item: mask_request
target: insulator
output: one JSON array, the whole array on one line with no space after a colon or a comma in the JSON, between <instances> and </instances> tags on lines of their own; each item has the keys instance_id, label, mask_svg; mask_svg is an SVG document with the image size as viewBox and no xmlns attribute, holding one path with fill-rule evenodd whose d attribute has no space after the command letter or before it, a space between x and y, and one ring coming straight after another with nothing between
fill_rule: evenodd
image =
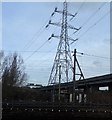
<instances>
[{"instance_id":1,"label":"insulator","mask_svg":"<svg viewBox=\"0 0 112 120\"><path fill-rule=\"evenodd\" d=\"M78 14L76 13L72 16L74 17Z\"/></svg>"},{"instance_id":2,"label":"insulator","mask_svg":"<svg viewBox=\"0 0 112 120\"><path fill-rule=\"evenodd\" d=\"M70 43L72 44L76 41L78 40L78 38L76 39L72 42Z\"/></svg>"},{"instance_id":3,"label":"insulator","mask_svg":"<svg viewBox=\"0 0 112 120\"><path fill-rule=\"evenodd\" d=\"M49 20L49 24L51 24L51 20Z\"/></svg>"},{"instance_id":4,"label":"insulator","mask_svg":"<svg viewBox=\"0 0 112 120\"><path fill-rule=\"evenodd\" d=\"M84 55L84 53L80 53L83 55Z\"/></svg>"},{"instance_id":5,"label":"insulator","mask_svg":"<svg viewBox=\"0 0 112 120\"><path fill-rule=\"evenodd\" d=\"M55 12L57 12L57 6L54 11Z\"/></svg>"},{"instance_id":6,"label":"insulator","mask_svg":"<svg viewBox=\"0 0 112 120\"><path fill-rule=\"evenodd\" d=\"M70 15L73 17L70 19L70 21L78 14L76 13L74 15Z\"/></svg>"},{"instance_id":7,"label":"insulator","mask_svg":"<svg viewBox=\"0 0 112 120\"><path fill-rule=\"evenodd\" d=\"M77 30L79 30L83 27L81 27Z\"/></svg>"},{"instance_id":8,"label":"insulator","mask_svg":"<svg viewBox=\"0 0 112 120\"><path fill-rule=\"evenodd\" d=\"M50 40L52 38L50 37L47 39Z\"/></svg>"},{"instance_id":9,"label":"insulator","mask_svg":"<svg viewBox=\"0 0 112 120\"><path fill-rule=\"evenodd\" d=\"M79 38L75 39L75 41L79 40L77 39Z\"/></svg>"},{"instance_id":10,"label":"insulator","mask_svg":"<svg viewBox=\"0 0 112 120\"><path fill-rule=\"evenodd\" d=\"M46 26L46 29L49 25L48 23Z\"/></svg>"},{"instance_id":11,"label":"insulator","mask_svg":"<svg viewBox=\"0 0 112 120\"><path fill-rule=\"evenodd\" d=\"M52 17L54 15L54 11L51 15Z\"/></svg>"},{"instance_id":12,"label":"insulator","mask_svg":"<svg viewBox=\"0 0 112 120\"><path fill-rule=\"evenodd\" d=\"M52 34L51 37L54 37L54 34Z\"/></svg>"},{"instance_id":13,"label":"insulator","mask_svg":"<svg viewBox=\"0 0 112 120\"><path fill-rule=\"evenodd\" d=\"M69 20L71 21L73 18L73 17Z\"/></svg>"}]
</instances>

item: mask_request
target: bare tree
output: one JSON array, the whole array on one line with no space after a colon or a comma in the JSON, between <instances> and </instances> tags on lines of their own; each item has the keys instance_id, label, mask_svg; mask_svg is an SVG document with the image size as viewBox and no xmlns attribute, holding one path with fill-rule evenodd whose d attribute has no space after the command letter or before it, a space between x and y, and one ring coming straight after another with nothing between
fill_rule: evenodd
<instances>
[{"instance_id":1,"label":"bare tree","mask_svg":"<svg viewBox=\"0 0 112 120\"><path fill-rule=\"evenodd\" d=\"M0 51L0 82L2 78L2 66L3 62L4 52L2 51Z\"/></svg>"},{"instance_id":2,"label":"bare tree","mask_svg":"<svg viewBox=\"0 0 112 120\"><path fill-rule=\"evenodd\" d=\"M25 72L24 71L25 69L23 64L24 64L23 60L20 56L19 57L17 53L13 53L15 54L11 54L5 57L4 58L2 65L2 83L3 87L8 86L20 86L24 85L25 81L26 83L27 77L27 76Z\"/></svg>"}]
</instances>

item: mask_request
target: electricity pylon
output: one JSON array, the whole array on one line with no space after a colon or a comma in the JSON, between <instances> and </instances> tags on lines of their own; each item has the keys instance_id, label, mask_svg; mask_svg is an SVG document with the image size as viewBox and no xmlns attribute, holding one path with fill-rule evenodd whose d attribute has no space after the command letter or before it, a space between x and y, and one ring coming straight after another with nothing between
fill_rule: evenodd
<instances>
[{"instance_id":1,"label":"electricity pylon","mask_svg":"<svg viewBox=\"0 0 112 120\"><path fill-rule=\"evenodd\" d=\"M53 34L51 36L49 39L49 40L53 37L59 38L60 40L58 45L57 52L55 57L53 66L51 72L48 83L48 85L52 85L59 84L59 75L60 77L59 72L60 74L59 70L59 66L61 66L61 82L68 82L73 79L71 78L73 71L73 66L71 54L70 49L69 41L75 42L77 39L75 40L69 37L68 34L68 29L72 29L75 30L76 33L80 28L76 28L68 24L68 16L75 17L77 13L73 15L74 14L68 13L67 8L67 4L66 0L63 4L63 11L59 11L56 7L53 13L52 12L52 17L56 12L62 14L62 20L61 24L57 23L50 22L52 21L50 20L47 26L46 26L47 28L50 24L58 26L61 26L61 32L60 36L57 36Z\"/></svg>"},{"instance_id":2,"label":"electricity pylon","mask_svg":"<svg viewBox=\"0 0 112 120\"><path fill-rule=\"evenodd\" d=\"M57 6L54 11L51 15L52 16L54 16L55 13L59 13L62 14L62 19L61 24L57 23L53 23L50 19L49 22L46 26L46 29L51 23L51 25L55 25L61 27L61 32L60 36L58 36L53 34L49 37L48 41L49 40L53 37L58 38L60 39L57 50L56 55L55 57L53 66L51 72L48 83L48 85L54 85L53 90L53 103L55 100L55 85L59 85L58 101L59 100L60 102L61 87L61 83L72 81L73 81L73 103L75 100L75 87L76 75L80 75L80 76L79 80L84 77L78 62L76 56L76 51L75 49L74 56L74 63L73 65L72 58L70 48L70 43L68 42L72 41L72 43L79 39L72 39L72 38L68 36L68 29L70 29L74 30L74 34L75 33L82 28L77 28L73 26L68 24L68 17L72 17L69 20L69 21L73 19L77 14L76 12L74 15L68 12L67 8L67 4L66 0L63 4L63 10L61 11L60 12L57 8ZM80 74L76 74L76 64L77 64Z\"/></svg>"}]
</instances>

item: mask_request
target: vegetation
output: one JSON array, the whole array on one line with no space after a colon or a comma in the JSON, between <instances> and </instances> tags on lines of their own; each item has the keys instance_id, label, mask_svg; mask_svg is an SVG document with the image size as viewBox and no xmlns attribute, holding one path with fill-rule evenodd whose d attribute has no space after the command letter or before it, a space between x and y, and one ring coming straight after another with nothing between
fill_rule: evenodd
<instances>
[{"instance_id":1,"label":"vegetation","mask_svg":"<svg viewBox=\"0 0 112 120\"><path fill-rule=\"evenodd\" d=\"M15 54L4 57L2 65L2 83L3 87L10 86L21 86L25 84L23 83L25 83L27 79L26 74L24 71L23 60L20 56L17 55L17 53L13 53Z\"/></svg>"},{"instance_id":2,"label":"vegetation","mask_svg":"<svg viewBox=\"0 0 112 120\"><path fill-rule=\"evenodd\" d=\"M7 101L12 100L10 101L15 100L13 101L17 100L21 101L25 100L30 101L28 100L33 101L45 101L49 98L48 97L50 98L48 94L46 94L42 93L39 89L32 89L28 87L25 86L25 85L27 81L27 73L26 75L25 70L24 63L22 57L21 57L16 53L10 54L6 56L5 56L3 52L1 50L0 55L0 77L2 80L2 99L5 100L9 100Z\"/></svg>"}]
</instances>

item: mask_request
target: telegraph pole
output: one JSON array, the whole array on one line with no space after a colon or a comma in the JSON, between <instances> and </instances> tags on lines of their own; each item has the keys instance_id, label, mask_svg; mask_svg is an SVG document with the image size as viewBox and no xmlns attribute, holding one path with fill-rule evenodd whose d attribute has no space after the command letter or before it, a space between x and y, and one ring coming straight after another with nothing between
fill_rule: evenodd
<instances>
[{"instance_id":1,"label":"telegraph pole","mask_svg":"<svg viewBox=\"0 0 112 120\"><path fill-rule=\"evenodd\" d=\"M59 67L59 92L58 96L59 104L61 99L60 100L61 95L60 97L61 91L61 87L60 89L61 85L60 87L61 83L61 64Z\"/></svg>"},{"instance_id":2,"label":"telegraph pole","mask_svg":"<svg viewBox=\"0 0 112 120\"><path fill-rule=\"evenodd\" d=\"M75 78L76 72L76 49L74 49L74 55L73 53L74 58L74 62L73 73L73 105L75 102L75 92L76 80L76 76Z\"/></svg>"},{"instance_id":3,"label":"telegraph pole","mask_svg":"<svg viewBox=\"0 0 112 120\"><path fill-rule=\"evenodd\" d=\"M74 50L74 55L73 53L74 58L74 62L73 71L73 104L75 104L75 96L76 82L76 75L80 77L79 78L78 80L84 79L84 76L78 61L76 55L77 52L75 48ZM76 73L76 65L79 71L79 73Z\"/></svg>"}]
</instances>

